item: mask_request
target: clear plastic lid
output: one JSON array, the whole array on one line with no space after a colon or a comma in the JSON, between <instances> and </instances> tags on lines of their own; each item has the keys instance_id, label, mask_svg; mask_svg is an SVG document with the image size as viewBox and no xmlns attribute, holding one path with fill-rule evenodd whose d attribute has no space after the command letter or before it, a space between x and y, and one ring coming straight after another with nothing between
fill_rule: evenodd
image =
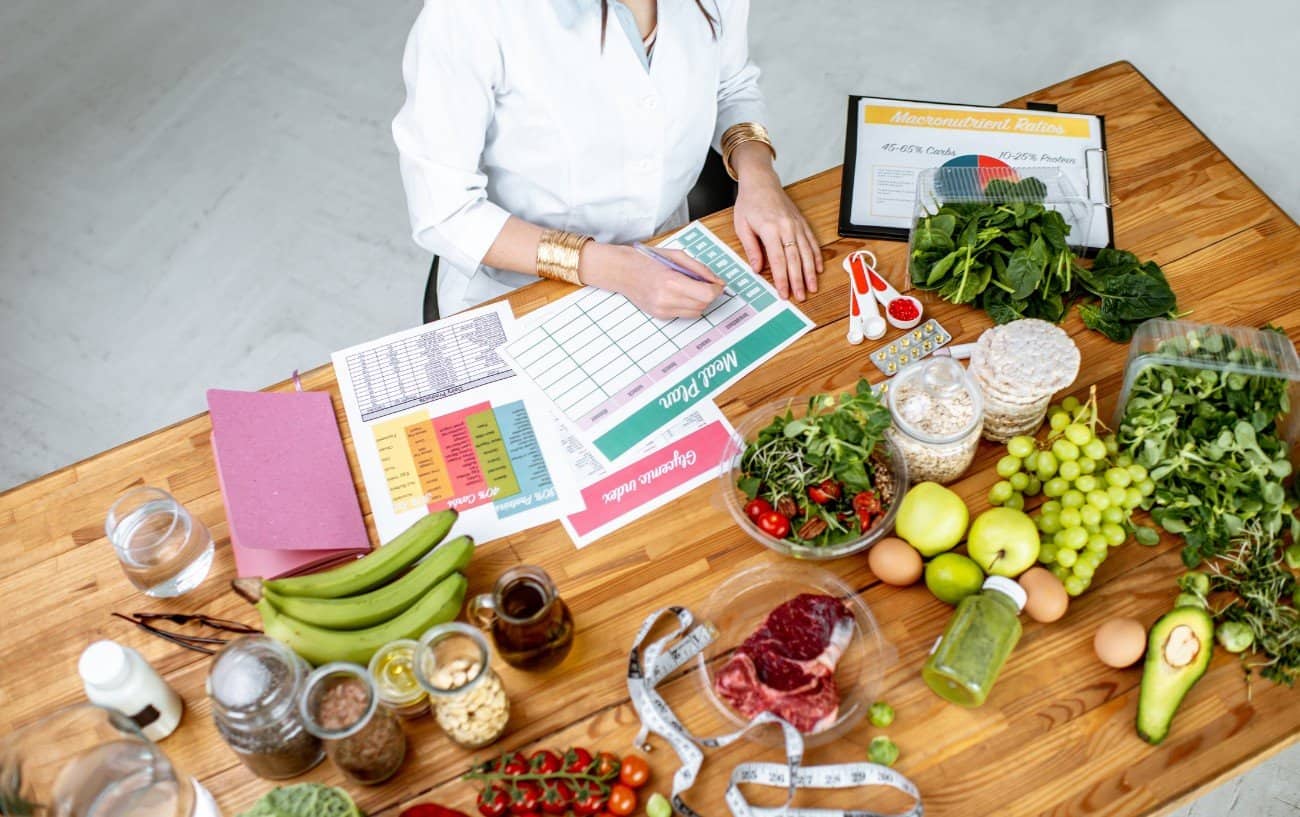
<instances>
[{"instance_id":1,"label":"clear plastic lid","mask_svg":"<svg viewBox=\"0 0 1300 817\"><path fill-rule=\"evenodd\" d=\"M1206 324L1177 320L1151 319L1138 327L1130 344L1122 389L1117 405L1114 426L1119 427L1133 385L1149 367L1159 365L1183 367L1233 373L1248 377L1277 378L1288 382L1289 412L1278 419L1278 430L1295 457L1295 449L1300 440L1300 382L1300 358L1291 339L1285 333L1248 327Z\"/></svg>"},{"instance_id":2,"label":"clear plastic lid","mask_svg":"<svg viewBox=\"0 0 1300 817\"><path fill-rule=\"evenodd\" d=\"M954 359L947 357L933 357L904 368L894 379L887 396L888 405L894 422L903 432L920 441L932 444L944 444L958 441L966 437L979 425L983 415L983 398L980 390L968 372ZM961 417L964 413L957 405L964 395L969 395L970 409L969 418L953 431L940 432L926 431L923 425L940 413Z\"/></svg>"}]
</instances>

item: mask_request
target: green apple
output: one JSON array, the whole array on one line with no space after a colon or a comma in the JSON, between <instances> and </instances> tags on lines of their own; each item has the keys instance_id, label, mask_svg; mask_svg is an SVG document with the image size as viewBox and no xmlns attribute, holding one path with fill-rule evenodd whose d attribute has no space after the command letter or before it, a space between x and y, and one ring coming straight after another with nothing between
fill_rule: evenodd
<instances>
[{"instance_id":1,"label":"green apple","mask_svg":"<svg viewBox=\"0 0 1300 817\"><path fill-rule=\"evenodd\" d=\"M1013 578L1033 566L1039 555L1040 542L1038 529L1030 517L1021 511L1000 506L981 513L971 525L966 547L971 557L989 574Z\"/></svg>"},{"instance_id":2,"label":"green apple","mask_svg":"<svg viewBox=\"0 0 1300 817\"><path fill-rule=\"evenodd\" d=\"M931 557L952 549L962 540L969 522L969 511L959 495L936 482L921 482L910 489L903 498L895 522L895 531L898 536L908 542L925 557Z\"/></svg>"},{"instance_id":3,"label":"green apple","mask_svg":"<svg viewBox=\"0 0 1300 817\"><path fill-rule=\"evenodd\" d=\"M963 598L980 590L985 577L984 573L976 562L967 556L956 553L944 553L937 556L926 565L924 577L926 585L937 598L946 603L955 605Z\"/></svg>"}]
</instances>

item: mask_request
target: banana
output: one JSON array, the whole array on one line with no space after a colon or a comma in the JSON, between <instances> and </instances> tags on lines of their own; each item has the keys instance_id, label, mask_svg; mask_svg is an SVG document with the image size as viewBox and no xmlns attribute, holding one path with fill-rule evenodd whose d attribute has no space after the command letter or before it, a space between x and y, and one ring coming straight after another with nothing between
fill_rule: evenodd
<instances>
[{"instance_id":1,"label":"banana","mask_svg":"<svg viewBox=\"0 0 1300 817\"><path fill-rule=\"evenodd\" d=\"M451 573L461 570L470 562L475 546L471 537L461 536L444 542L408 572L391 583L361 595L339 598L319 598L304 596L283 596L267 588L263 595L279 612L306 623L337 630L355 630L388 621L413 605L431 588Z\"/></svg>"},{"instance_id":2,"label":"banana","mask_svg":"<svg viewBox=\"0 0 1300 817\"><path fill-rule=\"evenodd\" d=\"M341 566L314 574L264 581L263 588L281 596L309 596L319 598L335 598L357 594L388 582L401 571L422 557L446 537L458 516L453 508L424 516L387 544L378 548L361 558Z\"/></svg>"},{"instance_id":3,"label":"banana","mask_svg":"<svg viewBox=\"0 0 1300 817\"><path fill-rule=\"evenodd\" d=\"M394 618L368 628L348 631L323 628L297 620L277 611L265 597L257 603L265 634L284 643L314 666L336 661L352 662L365 666L380 647L393 640L417 638L431 626L454 619L460 610L467 586L467 579L461 573L453 573L431 589L411 607Z\"/></svg>"}]
</instances>

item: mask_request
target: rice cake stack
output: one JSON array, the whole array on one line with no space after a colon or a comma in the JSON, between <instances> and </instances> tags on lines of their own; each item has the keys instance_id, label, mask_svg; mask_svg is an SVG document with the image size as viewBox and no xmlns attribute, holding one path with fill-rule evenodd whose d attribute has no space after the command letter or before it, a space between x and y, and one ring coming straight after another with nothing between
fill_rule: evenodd
<instances>
[{"instance_id":1,"label":"rice cake stack","mask_svg":"<svg viewBox=\"0 0 1300 817\"><path fill-rule=\"evenodd\" d=\"M1057 391L1070 385L1078 375L1081 358L1078 348L1066 332L1054 324L1039 319L1023 319L991 328L983 333L974 345L969 370L984 395L984 438L997 442L1004 442L1017 435L1034 434L1043 422L1052 397Z\"/></svg>"}]
</instances>

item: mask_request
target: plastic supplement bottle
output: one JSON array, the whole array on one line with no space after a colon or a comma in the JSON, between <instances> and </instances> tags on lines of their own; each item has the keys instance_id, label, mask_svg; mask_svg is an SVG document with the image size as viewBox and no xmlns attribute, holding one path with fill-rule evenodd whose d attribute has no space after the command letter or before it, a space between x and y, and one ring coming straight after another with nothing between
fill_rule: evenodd
<instances>
[{"instance_id":1,"label":"plastic supplement bottle","mask_svg":"<svg viewBox=\"0 0 1300 817\"><path fill-rule=\"evenodd\" d=\"M171 734L180 723L184 705L178 695L137 651L110 640L102 640L93 643L83 651L78 663L78 669L88 699L96 705L117 710L131 719L151 741L159 741Z\"/></svg>"},{"instance_id":2,"label":"plastic supplement bottle","mask_svg":"<svg viewBox=\"0 0 1300 817\"><path fill-rule=\"evenodd\" d=\"M922 669L923 679L934 692L944 699L965 707L978 707L984 703L1006 660L1020 638L1022 629L1018 616L1027 599L1025 592L1015 580L993 575L984 581L981 591L962 599L941 637L936 643Z\"/></svg>"}]
</instances>

